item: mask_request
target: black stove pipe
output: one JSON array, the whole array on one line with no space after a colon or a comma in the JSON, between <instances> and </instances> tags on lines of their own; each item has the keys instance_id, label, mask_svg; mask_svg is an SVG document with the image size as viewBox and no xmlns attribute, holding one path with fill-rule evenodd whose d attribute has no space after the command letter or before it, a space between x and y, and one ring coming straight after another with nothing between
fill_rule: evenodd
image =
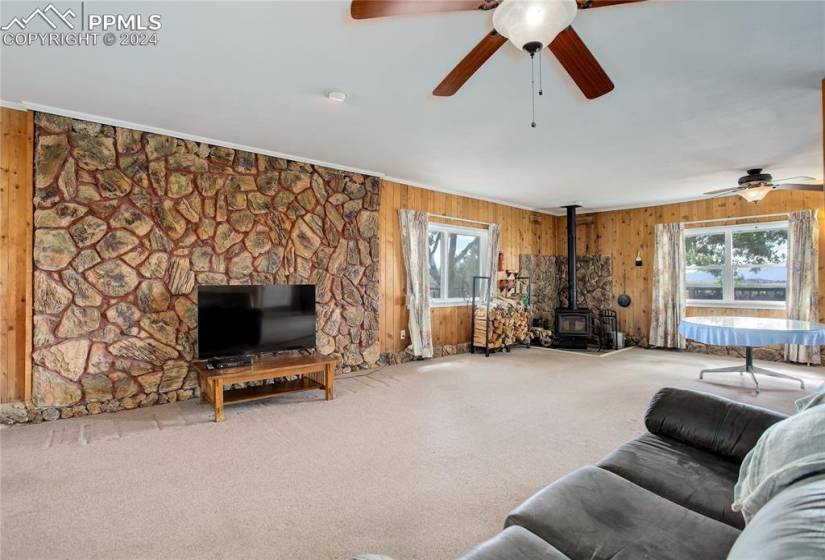
<instances>
[{"instance_id":1,"label":"black stove pipe","mask_svg":"<svg viewBox=\"0 0 825 560\"><path fill-rule=\"evenodd\" d=\"M568 296L569 304L568 308L572 310L577 310L577 298L576 257L577 250L576 241L576 208L581 207L576 204L564 206L566 213L567 235L568 271Z\"/></svg>"}]
</instances>

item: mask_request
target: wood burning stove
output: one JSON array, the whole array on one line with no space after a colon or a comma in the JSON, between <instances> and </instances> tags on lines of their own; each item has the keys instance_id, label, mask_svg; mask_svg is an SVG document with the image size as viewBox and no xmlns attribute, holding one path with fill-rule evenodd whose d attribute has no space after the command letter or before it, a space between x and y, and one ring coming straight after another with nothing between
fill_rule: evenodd
<instances>
[{"instance_id":1,"label":"wood burning stove","mask_svg":"<svg viewBox=\"0 0 825 560\"><path fill-rule=\"evenodd\" d=\"M575 348L582 349L587 348L588 342L592 335L592 313L588 308L579 308L577 300L576 255L577 250L576 243L576 209L578 205L566 205L568 262L567 271L568 280L567 284L568 306L555 309L555 323L556 347L563 348Z\"/></svg>"}]
</instances>

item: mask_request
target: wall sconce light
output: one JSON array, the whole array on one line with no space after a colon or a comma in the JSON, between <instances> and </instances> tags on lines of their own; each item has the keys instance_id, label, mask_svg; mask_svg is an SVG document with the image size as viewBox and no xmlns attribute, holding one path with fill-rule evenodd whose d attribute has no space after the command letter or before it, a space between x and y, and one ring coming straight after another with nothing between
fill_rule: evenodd
<instances>
[{"instance_id":1,"label":"wall sconce light","mask_svg":"<svg viewBox=\"0 0 825 560\"><path fill-rule=\"evenodd\" d=\"M638 251L636 256L635 259L635 266L638 267L642 267L643 263L641 255L641 251Z\"/></svg>"}]
</instances>

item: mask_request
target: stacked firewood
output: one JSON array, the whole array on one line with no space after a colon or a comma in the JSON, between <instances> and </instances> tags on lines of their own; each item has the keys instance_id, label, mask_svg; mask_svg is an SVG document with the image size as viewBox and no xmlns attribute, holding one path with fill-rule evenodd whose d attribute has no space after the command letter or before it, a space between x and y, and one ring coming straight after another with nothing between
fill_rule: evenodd
<instances>
[{"instance_id":1,"label":"stacked firewood","mask_svg":"<svg viewBox=\"0 0 825 560\"><path fill-rule=\"evenodd\" d=\"M530 338L529 321L529 311L519 302L497 298L491 304L488 317L486 307L477 307L474 319L475 325L474 346L481 347L496 348L517 343L529 342ZM487 331L489 327L489 339L487 339Z\"/></svg>"},{"instance_id":2,"label":"stacked firewood","mask_svg":"<svg viewBox=\"0 0 825 560\"><path fill-rule=\"evenodd\" d=\"M548 347L552 346L553 341L552 332L550 329L545 329L541 327L531 327L530 332L533 342L543 347Z\"/></svg>"}]
</instances>

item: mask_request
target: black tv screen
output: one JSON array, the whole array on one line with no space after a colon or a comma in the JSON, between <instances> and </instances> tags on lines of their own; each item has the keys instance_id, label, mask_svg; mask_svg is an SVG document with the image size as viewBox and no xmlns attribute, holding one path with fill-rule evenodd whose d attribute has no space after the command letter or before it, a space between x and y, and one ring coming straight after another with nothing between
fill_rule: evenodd
<instances>
[{"instance_id":1,"label":"black tv screen","mask_svg":"<svg viewBox=\"0 0 825 560\"><path fill-rule=\"evenodd\" d=\"M277 285L227 286L198 286L198 357L202 359L214 357L315 348L315 287L311 285Z\"/></svg>"}]
</instances>

